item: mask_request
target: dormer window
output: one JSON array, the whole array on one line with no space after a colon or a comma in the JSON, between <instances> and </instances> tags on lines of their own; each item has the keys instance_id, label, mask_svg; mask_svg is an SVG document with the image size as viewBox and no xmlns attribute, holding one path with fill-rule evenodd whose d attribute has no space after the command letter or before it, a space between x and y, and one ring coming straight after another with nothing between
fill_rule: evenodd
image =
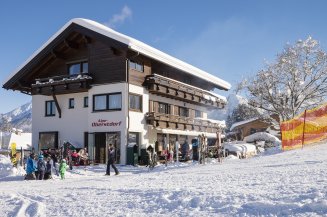
<instances>
[{"instance_id":1,"label":"dormer window","mask_svg":"<svg viewBox=\"0 0 327 217\"><path fill-rule=\"evenodd\" d=\"M88 62L86 61L82 61L84 62L79 62L71 64L68 65L68 69L69 75L76 75L84 73L88 73Z\"/></svg>"}]
</instances>

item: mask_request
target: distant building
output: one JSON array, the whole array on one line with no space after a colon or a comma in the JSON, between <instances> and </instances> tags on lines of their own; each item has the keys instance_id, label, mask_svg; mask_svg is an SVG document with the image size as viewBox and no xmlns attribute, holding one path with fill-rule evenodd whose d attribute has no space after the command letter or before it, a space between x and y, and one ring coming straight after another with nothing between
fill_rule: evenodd
<instances>
[{"instance_id":1,"label":"distant building","mask_svg":"<svg viewBox=\"0 0 327 217\"><path fill-rule=\"evenodd\" d=\"M7 150L11 149L11 144L14 143L16 144L16 148L17 150L21 150L21 148L24 150L31 150L32 148L32 133L13 132L9 132L5 133L6 132L0 132L0 149L4 149Z\"/></svg>"},{"instance_id":2,"label":"distant building","mask_svg":"<svg viewBox=\"0 0 327 217\"><path fill-rule=\"evenodd\" d=\"M276 132L272 134L280 138L279 131L280 130L275 129L272 124L265 121L259 118L252 118L250 119L234 123L231 127L230 132L228 137L237 140L241 141L246 137L255 133L260 132Z\"/></svg>"},{"instance_id":3,"label":"distant building","mask_svg":"<svg viewBox=\"0 0 327 217\"><path fill-rule=\"evenodd\" d=\"M59 148L65 140L70 142L78 148L87 147L91 158L100 163L105 163L107 156L107 146L110 142L116 146L117 153L116 157L119 163L126 164L127 149L129 143L137 145L140 154L140 148L145 148L150 144L159 149L166 148L177 140L181 143L188 139L189 141L200 134L205 134L208 138L216 136L216 132L221 130L225 123L206 118L208 110L221 109L226 105L226 98L212 92L215 88L226 91L230 88L230 84L223 80L160 51L137 40L117 32L103 25L93 21L84 19L72 19L54 35L21 66L5 83L2 87L32 95L32 143L36 149Z\"/></svg>"}]
</instances>

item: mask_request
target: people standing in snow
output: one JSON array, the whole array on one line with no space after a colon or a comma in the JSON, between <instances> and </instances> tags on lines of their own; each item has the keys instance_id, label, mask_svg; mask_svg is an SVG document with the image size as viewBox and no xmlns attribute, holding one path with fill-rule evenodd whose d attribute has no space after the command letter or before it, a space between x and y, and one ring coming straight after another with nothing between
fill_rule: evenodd
<instances>
[{"instance_id":1,"label":"people standing in snow","mask_svg":"<svg viewBox=\"0 0 327 217\"><path fill-rule=\"evenodd\" d=\"M111 165L115 172L115 175L118 175L119 173L119 172L115 165L115 150L112 144L109 144L108 156L108 160L107 165L106 174L104 174L110 176L110 165Z\"/></svg>"},{"instance_id":2,"label":"people standing in snow","mask_svg":"<svg viewBox=\"0 0 327 217\"><path fill-rule=\"evenodd\" d=\"M59 175L57 167L58 168L57 162L58 164L59 150L53 150L51 153L51 157L53 165L56 175L56 176L60 176Z\"/></svg>"},{"instance_id":3,"label":"people standing in snow","mask_svg":"<svg viewBox=\"0 0 327 217\"><path fill-rule=\"evenodd\" d=\"M76 150L73 150L73 153L71 155L73 163L74 164L79 164L79 159L80 157Z\"/></svg>"},{"instance_id":4,"label":"people standing in snow","mask_svg":"<svg viewBox=\"0 0 327 217\"><path fill-rule=\"evenodd\" d=\"M59 167L59 172L62 180L65 179L65 175L67 164L66 165L66 160L64 159L62 159Z\"/></svg>"},{"instance_id":5,"label":"people standing in snow","mask_svg":"<svg viewBox=\"0 0 327 217\"><path fill-rule=\"evenodd\" d=\"M25 180L35 180L36 178L35 173L37 166L34 160L35 156L34 152L33 154L32 152L27 160L26 172L27 174L25 178Z\"/></svg>"},{"instance_id":6,"label":"people standing in snow","mask_svg":"<svg viewBox=\"0 0 327 217\"><path fill-rule=\"evenodd\" d=\"M187 155L189 151L189 145L187 141L186 139L182 146L182 160L188 160L187 157Z\"/></svg>"},{"instance_id":7,"label":"people standing in snow","mask_svg":"<svg viewBox=\"0 0 327 217\"><path fill-rule=\"evenodd\" d=\"M192 139L192 157L193 161L197 161L199 160L198 145L198 140L196 139Z\"/></svg>"},{"instance_id":8,"label":"people standing in snow","mask_svg":"<svg viewBox=\"0 0 327 217\"><path fill-rule=\"evenodd\" d=\"M173 163L174 159L174 158L173 155L174 157L174 152L172 148L172 146L169 150L168 155L168 162Z\"/></svg>"},{"instance_id":9,"label":"people standing in snow","mask_svg":"<svg viewBox=\"0 0 327 217\"><path fill-rule=\"evenodd\" d=\"M53 178L52 177L52 164L50 156L48 159L47 157L46 169L44 177L45 180Z\"/></svg>"},{"instance_id":10,"label":"people standing in snow","mask_svg":"<svg viewBox=\"0 0 327 217\"><path fill-rule=\"evenodd\" d=\"M87 149L85 148L83 149L81 149L78 153L80 157L80 165L84 165L84 166L88 164L88 156Z\"/></svg>"},{"instance_id":11,"label":"people standing in snow","mask_svg":"<svg viewBox=\"0 0 327 217\"><path fill-rule=\"evenodd\" d=\"M42 180L44 179L44 175L46 170L46 165L44 160L44 156L41 154L40 153L39 158L37 164L38 176L38 180Z\"/></svg>"}]
</instances>

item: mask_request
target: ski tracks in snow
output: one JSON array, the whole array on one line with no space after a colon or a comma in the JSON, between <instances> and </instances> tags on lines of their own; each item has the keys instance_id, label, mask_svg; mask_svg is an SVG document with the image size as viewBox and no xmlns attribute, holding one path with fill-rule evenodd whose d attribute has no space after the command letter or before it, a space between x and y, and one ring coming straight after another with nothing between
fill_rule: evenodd
<instances>
[{"instance_id":1,"label":"ski tracks in snow","mask_svg":"<svg viewBox=\"0 0 327 217\"><path fill-rule=\"evenodd\" d=\"M45 199L43 197L27 195L28 194L20 194L16 195L12 195L10 201L15 201L16 207L11 213L8 213L8 216L27 217L39 217L46 216L45 210L45 205L43 202Z\"/></svg>"}]
</instances>

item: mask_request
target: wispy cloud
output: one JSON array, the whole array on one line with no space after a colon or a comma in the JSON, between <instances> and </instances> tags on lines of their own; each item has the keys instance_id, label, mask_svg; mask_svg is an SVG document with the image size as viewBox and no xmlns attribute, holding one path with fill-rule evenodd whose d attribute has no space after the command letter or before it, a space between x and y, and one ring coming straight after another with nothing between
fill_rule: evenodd
<instances>
[{"instance_id":1,"label":"wispy cloud","mask_svg":"<svg viewBox=\"0 0 327 217\"><path fill-rule=\"evenodd\" d=\"M120 25L124 23L126 19L130 19L132 16L132 11L129 7L125 5L122 9L120 13L118 14L114 14L110 20L108 22L104 23L107 26L111 28L115 28L118 25Z\"/></svg>"}]
</instances>

